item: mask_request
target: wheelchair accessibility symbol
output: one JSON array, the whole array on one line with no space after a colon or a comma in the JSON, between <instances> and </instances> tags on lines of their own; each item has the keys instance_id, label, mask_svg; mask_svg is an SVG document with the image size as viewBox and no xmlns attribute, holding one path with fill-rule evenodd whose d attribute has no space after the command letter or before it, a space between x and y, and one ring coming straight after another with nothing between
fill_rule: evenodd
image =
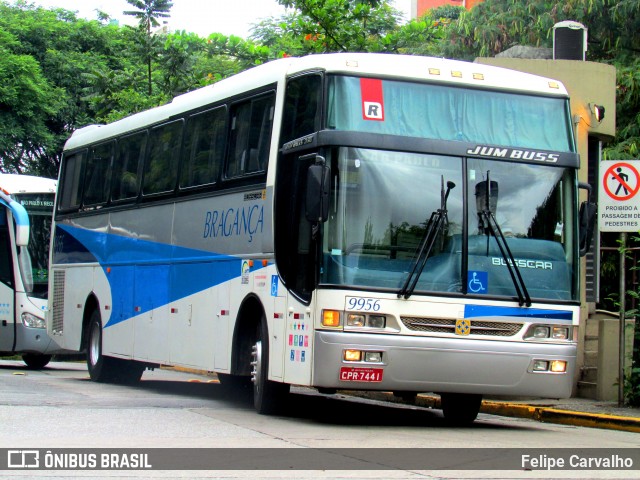
<instances>
[{"instance_id":1,"label":"wheelchair accessibility symbol","mask_svg":"<svg viewBox=\"0 0 640 480\"><path fill-rule=\"evenodd\" d=\"M468 271L468 291L472 293L486 293L488 284L488 273L480 271Z\"/></svg>"}]
</instances>

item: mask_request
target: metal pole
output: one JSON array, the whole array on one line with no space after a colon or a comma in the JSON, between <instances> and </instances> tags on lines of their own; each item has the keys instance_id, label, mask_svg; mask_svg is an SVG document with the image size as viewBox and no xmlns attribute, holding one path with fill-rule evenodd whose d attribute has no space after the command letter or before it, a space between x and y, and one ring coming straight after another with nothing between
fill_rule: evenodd
<instances>
[{"instance_id":1,"label":"metal pole","mask_svg":"<svg viewBox=\"0 0 640 480\"><path fill-rule=\"evenodd\" d=\"M619 287L620 297L620 311L619 344L619 365L618 400L618 406L622 407L624 404L624 382L625 338L625 313L626 307L625 303L626 293L626 273L625 266L626 244L627 233L620 233L620 256L619 260L620 264L620 282Z\"/></svg>"}]
</instances>

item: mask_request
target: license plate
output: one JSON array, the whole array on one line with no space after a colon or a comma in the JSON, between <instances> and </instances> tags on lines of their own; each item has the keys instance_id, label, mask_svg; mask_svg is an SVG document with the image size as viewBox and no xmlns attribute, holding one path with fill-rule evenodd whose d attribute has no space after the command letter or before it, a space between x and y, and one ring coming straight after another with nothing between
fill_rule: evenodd
<instances>
[{"instance_id":1,"label":"license plate","mask_svg":"<svg viewBox=\"0 0 640 480\"><path fill-rule=\"evenodd\" d=\"M383 368L369 368L347 367L341 367L340 374L340 381L365 382L381 382L383 377Z\"/></svg>"}]
</instances>

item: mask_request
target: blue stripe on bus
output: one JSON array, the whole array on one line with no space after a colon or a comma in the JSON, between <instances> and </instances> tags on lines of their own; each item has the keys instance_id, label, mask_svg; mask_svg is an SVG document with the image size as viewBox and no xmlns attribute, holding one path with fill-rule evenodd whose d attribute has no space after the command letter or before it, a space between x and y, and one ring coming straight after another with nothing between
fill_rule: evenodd
<instances>
[{"instance_id":1,"label":"blue stripe on bus","mask_svg":"<svg viewBox=\"0 0 640 480\"><path fill-rule=\"evenodd\" d=\"M497 316L520 317L530 317L563 320L573 320L573 314L571 311L528 308L510 307L475 305L465 305L464 318Z\"/></svg>"},{"instance_id":2,"label":"blue stripe on bus","mask_svg":"<svg viewBox=\"0 0 640 480\"><path fill-rule=\"evenodd\" d=\"M146 312L162 307L181 299L241 276L242 260L237 257L181 247L62 225L57 225L61 232L56 232L56 242L61 243L60 250L66 250L64 244L69 242L82 244L83 250L76 258L82 257L82 262L87 261L87 253L91 254L95 262L100 264L110 285L112 302L110 319L105 328ZM64 263L77 263L70 251L65 251ZM262 265L256 265L251 271L262 269Z\"/></svg>"}]
</instances>

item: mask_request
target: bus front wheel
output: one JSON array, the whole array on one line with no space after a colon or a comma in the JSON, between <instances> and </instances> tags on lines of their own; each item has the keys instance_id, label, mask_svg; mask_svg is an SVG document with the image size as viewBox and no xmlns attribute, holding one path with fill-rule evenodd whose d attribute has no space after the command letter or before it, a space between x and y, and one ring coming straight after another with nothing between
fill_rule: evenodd
<instances>
[{"instance_id":1,"label":"bus front wheel","mask_svg":"<svg viewBox=\"0 0 640 480\"><path fill-rule=\"evenodd\" d=\"M263 317L258 328L258 338L252 349L251 374L251 379L253 383L253 392L254 406L257 412L261 414L271 414L276 413L281 410L287 399L290 387L288 384L268 380L269 344L268 330L266 324L266 319Z\"/></svg>"},{"instance_id":2,"label":"bus front wheel","mask_svg":"<svg viewBox=\"0 0 640 480\"><path fill-rule=\"evenodd\" d=\"M145 368L144 364L133 361L104 356L102 348L103 338L102 331L103 333L102 324L99 312L97 310L92 313L88 326L87 364L90 377L93 381L101 383L111 382L128 384L139 381Z\"/></svg>"},{"instance_id":3,"label":"bus front wheel","mask_svg":"<svg viewBox=\"0 0 640 480\"><path fill-rule=\"evenodd\" d=\"M474 394L441 393L441 404L444 416L447 423L458 426L463 426L472 423L476 419L480 409L482 400L482 395Z\"/></svg>"},{"instance_id":4,"label":"bus front wheel","mask_svg":"<svg viewBox=\"0 0 640 480\"><path fill-rule=\"evenodd\" d=\"M23 354L22 358L28 369L34 370L38 370L44 368L50 361L52 357L51 355L31 354Z\"/></svg>"}]
</instances>

